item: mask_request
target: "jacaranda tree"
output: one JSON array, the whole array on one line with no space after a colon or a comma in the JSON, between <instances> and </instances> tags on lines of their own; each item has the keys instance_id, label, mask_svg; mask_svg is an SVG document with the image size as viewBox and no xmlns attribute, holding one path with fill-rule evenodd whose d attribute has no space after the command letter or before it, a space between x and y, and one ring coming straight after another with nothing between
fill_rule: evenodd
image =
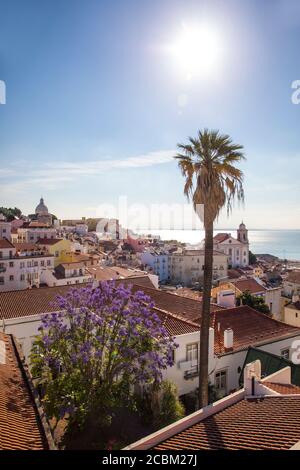
<instances>
[{"instance_id":1,"label":"jacaranda tree","mask_svg":"<svg viewBox=\"0 0 300 470\"><path fill-rule=\"evenodd\" d=\"M141 291L133 292L131 286L117 285L112 281L102 283L97 287L72 288L65 297L57 297L57 313L48 314L43 317L39 335L34 343L31 357L32 371L43 391L43 401L48 415L56 423L64 416L68 422L68 430L72 427L78 429L85 424L87 419L98 419L100 425L109 423L113 412L119 407L128 405L133 395L134 385L149 385L162 380L162 370L173 364L173 350L177 346L168 334L155 310L153 301Z\"/></svg>"}]
</instances>

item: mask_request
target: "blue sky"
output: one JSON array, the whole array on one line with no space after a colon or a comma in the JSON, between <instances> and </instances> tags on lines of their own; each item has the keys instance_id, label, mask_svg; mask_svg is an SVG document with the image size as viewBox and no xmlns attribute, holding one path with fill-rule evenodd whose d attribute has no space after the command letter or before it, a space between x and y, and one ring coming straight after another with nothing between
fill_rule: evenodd
<instances>
[{"instance_id":1,"label":"blue sky","mask_svg":"<svg viewBox=\"0 0 300 470\"><path fill-rule=\"evenodd\" d=\"M26 213L32 212L42 194L51 211L61 218L100 215L100 204L116 204L119 196L127 196L129 204L185 203L182 178L172 157L177 144L204 127L215 128L231 135L233 140L244 145L247 160L244 164L246 200L245 209L235 209L229 220L224 213L218 223L218 227L233 227L243 218L250 228L300 228L299 184L300 156L299 145L300 107L291 103L291 82L300 78L300 57L298 48L300 37L300 3L296 0L233 1L151 0L102 1L98 0L0 0L0 79L6 82L7 103L0 106L0 205L20 207ZM221 40L223 55L213 75L209 77L198 74L188 79L166 48L180 33L183 24L193 24L198 21L212 25Z\"/></svg>"}]
</instances>

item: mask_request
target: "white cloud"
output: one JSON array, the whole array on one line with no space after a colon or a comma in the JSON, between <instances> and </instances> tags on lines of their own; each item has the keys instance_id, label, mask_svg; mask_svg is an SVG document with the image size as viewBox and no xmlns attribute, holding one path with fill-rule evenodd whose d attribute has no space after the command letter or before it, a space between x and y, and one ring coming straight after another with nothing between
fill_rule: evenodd
<instances>
[{"instance_id":1,"label":"white cloud","mask_svg":"<svg viewBox=\"0 0 300 470\"><path fill-rule=\"evenodd\" d=\"M23 191L32 188L36 188L55 189L61 186L61 182L71 182L83 177L96 176L96 175L120 169L126 169L150 167L156 165L168 163L172 160L176 150L161 150L122 159L114 159L74 162L47 162L40 165L26 162L20 162L17 168L14 164L9 167L0 170L0 178L2 179L1 190L10 194Z\"/></svg>"}]
</instances>

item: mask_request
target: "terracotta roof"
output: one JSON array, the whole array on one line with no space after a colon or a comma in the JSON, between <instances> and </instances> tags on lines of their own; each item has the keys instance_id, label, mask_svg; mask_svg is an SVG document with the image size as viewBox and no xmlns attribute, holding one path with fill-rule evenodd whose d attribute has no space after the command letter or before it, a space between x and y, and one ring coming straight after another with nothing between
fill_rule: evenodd
<instances>
[{"instance_id":1,"label":"terracotta roof","mask_svg":"<svg viewBox=\"0 0 300 470\"><path fill-rule=\"evenodd\" d=\"M255 310L248 306L242 306L233 308L215 311L212 317L211 325L215 330L215 354L223 354L227 352L224 347L224 331L228 328L233 329L233 346L232 351L247 349L250 346L254 346L272 341L277 341L281 338L300 335L300 328L295 327L275 320L264 314Z\"/></svg>"},{"instance_id":2,"label":"terracotta roof","mask_svg":"<svg viewBox=\"0 0 300 470\"><path fill-rule=\"evenodd\" d=\"M37 221L31 221L28 226L30 228L52 228L46 223L45 223Z\"/></svg>"},{"instance_id":3,"label":"terracotta roof","mask_svg":"<svg viewBox=\"0 0 300 470\"><path fill-rule=\"evenodd\" d=\"M292 271L288 273L287 281L290 282L299 283L300 285L300 270L296 271Z\"/></svg>"},{"instance_id":4,"label":"terracotta roof","mask_svg":"<svg viewBox=\"0 0 300 470\"><path fill-rule=\"evenodd\" d=\"M173 291L168 291L176 295L189 298L196 300L201 300L202 298L202 293L196 290L191 290L193 289L185 287L183 288L179 288ZM166 291L168 292L167 288Z\"/></svg>"},{"instance_id":5,"label":"terracotta roof","mask_svg":"<svg viewBox=\"0 0 300 470\"><path fill-rule=\"evenodd\" d=\"M288 450L300 440L300 396L277 396L242 400L203 420L155 446L152 450L182 450L186 449L195 450L209 449L214 450L222 449L235 450Z\"/></svg>"},{"instance_id":6,"label":"terracotta roof","mask_svg":"<svg viewBox=\"0 0 300 470\"><path fill-rule=\"evenodd\" d=\"M299 394L300 394L300 386L295 385L291 384L286 384L274 383L266 381L263 381L262 384L275 391L282 395Z\"/></svg>"},{"instance_id":7,"label":"terracotta roof","mask_svg":"<svg viewBox=\"0 0 300 470\"><path fill-rule=\"evenodd\" d=\"M223 242L224 241L230 237L230 234L228 233L218 233L218 234L214 236L214 240L219 243Z\"/></svg>"},{"instance_id":8,"label":"terracotta roof","mask_svg":"<svg viewBox=\"0 0 300 470\"><path fill-rule=\"evenodd\" d=\"M151 280L147 274L139 276L135 276L129 279L128 281L132 284L139 286L142 288L153 288L154 286ZM123 283L124 280L122 279L117 279L116 281L117 285L119 283Z\"/></svg>"},{"instance_id":9,"label":"terracotta roof","mask_svg":"<svg viewBox=\"0 0 300 470\"><path fill-rule=\"evenodd\" d=\"M2 239L0 239L0 249L7 249L14 248L14 246L8 239L4 238Z\"/></svg>"},{"instance_id":10,"label":"terracotta roof","mask_svg":"<svg viewBox=\"0 0 300 470\"><path fill-rule=\"evenodd\" d=\"M242 274L237 270L233 269L228 269L228 278L231 279L236 279L240 278Z\"/></svg>"},{"instance_id":11,"label":"terracotta roof","mask_svg":"<svg viewBox=\"0 0 300 470\"><path fill-rule=\"evenodd\" d=\"M167 329L169 336L176 336L195 332L200 331L199 326L197 324L179 316L155 308L155 310L161 320L163 325Z\"/></svg>"},{"instance_id":12,"label":"terracotta roof","mask_svg":"<svg viewBox=\"0 0 300 470\"><path fill-rule=\"evenodd\" d=\"M11 336L0 333L0 342L3 342L5 346L5 363L0 363L0 450L44 450L48 449L48 444L36 406L27 382L22 372L20 359L18 353Z\"/></svg>"},{"instance_id":13,"label":"terracotta roof","mask_svg":"<svg viewBox=\"0 0 300 470\"><path fill-rule=\"evenodd\" d=\"M83 261L77 262L79 261L72 261L74 262L66 263L62 263L56 267L61 266L65 269L69 269L84 268L85 266Z\"/></svg>"},{"instance_id":14,"label":"terracotta roof","mask_svg":"<svg viewBox=\"0 0 300 470\"><path fill-rule=\"evenodd\" d=\"M19 242L17 243L18 242L14 243L14 247L15 247L17 252L22 251L33 251L41 250L41 247L39 247L34 243Z\"/></svg>"},{"instance_id":15,"label":"terracotta roof","mask_svg":"<svg viewBox=\"0 0 300 470\"><path fill-rule=\"evenodd\" d=\"M53 239L44 237L46 238L39 238L36 243L40 245L54 245L59 242L63 240L64 239L53 238Z\"/></svg>"},{"instance_id":16,"label":"terracotta roof","mask_svg":"<svg viewBox=\"0 0 300 470\"><path fill-rule=\"evenodd\" d=\"M138 271L128 269L116 266L93 266L93 265L88 268L90 272L97 280L101 281L117 279L124 278L122 279L131 278L145 276L148 274L138 270Z\"/></svg>"},{"instance_id":17,"label":"terracotta roof","mask_svg":"<svg viewBox=\"0 0 300 470\"><path fill-rule=\"evenodd\" d=\"M236 282L235 283L236 288L243 292L249 291L250 293L255 294L260 293L266 291L266 288L260 284L254 279L250 278L251 279L240 280Z\"/></svg>"},{"instance_id":18,"label":"terracotta roof","mask_svg":"<svg viewBox=\"0 0 300 470\"><path fill-rule=\"evenodd\" d=\"M161 309L182 317L192 321L195 321L199 319L201 315L202 304L201 300L192 299L190 298L178 295L162 290L151 288L143 287L144 293L152 298L155 303L155 306ZM211 311L221 310L222 308L214 304L211 304ZM140 290L137 285L133 285L133 290ZM132 278L124 280L128 283L132 282Z\"/></svg>"},{"instance_id":19,"label":"terracotta roof","mask_svg":"<svg viewBox=\"0 0 300 470\"><path fill-rule=\"evenodd\" d=\"M42 288L29 290L6 292L0 293L0 318L8 319L46 313L55 310L59 310L55 305L56 295L65 295L70 290L71 286L62 286L60 287ZM195 332L199 330L199 325L181 316L156 308L157 313L167 330L171 336ZM133 286L133 291L142 290L146 290L143 286L133 284L136 278L130 279ZM88 284L79 284L75 288L83 288ZM136 281L141 281L138 277Z\"/></svg>"},{"instance_id":20,"label":"terracotta roof","mask_svg":"<svg viewBox=\"0 0 300 470\"><path fill-rule=\"evenodd\" d=\"M65 295L70 290L71 286L65 285L67 286L51 287L41 287L36 289L2 292L0 294L0 322L2 318L6 319L23 317L28 316L41 314L49 312L49 311L58 310L53 304L58 294L59 295ZM76 288L82 288L86 286L86 283L76 285Z\"/></svg>"}]
</instances>

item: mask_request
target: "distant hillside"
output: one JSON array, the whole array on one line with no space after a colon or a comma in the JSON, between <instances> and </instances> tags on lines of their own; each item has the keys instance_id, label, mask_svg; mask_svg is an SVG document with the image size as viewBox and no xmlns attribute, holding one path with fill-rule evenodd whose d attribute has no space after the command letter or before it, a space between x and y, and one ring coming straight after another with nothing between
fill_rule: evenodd
<instances>
[{"instance_id":1,"label":"distant hillside","mask_svg":"<svg viewBox=\"0 0 300 470\"><path fill-rule=\"evenodd\" d=\"M266 260L264 261L271 263L280 261L279 260L279 258L273 255L269 254L256 254L256 257L261 259Z\"/></svg>"}]
</instances>

